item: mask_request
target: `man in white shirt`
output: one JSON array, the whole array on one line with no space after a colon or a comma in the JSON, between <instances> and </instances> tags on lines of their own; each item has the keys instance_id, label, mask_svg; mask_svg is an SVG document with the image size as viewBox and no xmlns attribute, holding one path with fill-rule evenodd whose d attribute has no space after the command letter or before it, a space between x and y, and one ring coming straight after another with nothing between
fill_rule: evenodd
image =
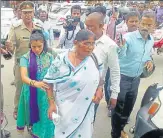
<instances>
[{"instance_id":1,"label":"man in white shirt","mask_svg":"<svg viewBox=\"0 0 163 138\"><path fill-rule=\"evenodd\" d=\"M51 47L53 46L54 40L53 30L51 24L48 20L48 13L46 9L47 8L41 8L39 11L39 19L34 20L35 23L41 25L43 29L47 32L48 32L49 35L48 46Z\"/></svg>"},{"instance_id":2,"label":"man in white shirt","mask_svg":"<svg viewBox=\"0 0 163 138\"><path fill-rule=\"evenodd\" d=\"M61 33L59 39L59 48L70 49L73 47L73 42L75 38L75 37L79 30L84 29L84 23L80 21L81 15L81 7L78 5L74 5L73 7L72 5L71 12L71 16L75 21L73 23L73 27L72 24L69 28L69 26L67 26L66 22L63 26L65 27L61 30Z\"/></svg>"},{"instance_id":3,"label":"man in white shirt","mask_svg":"<svg viewBox=\"0 0 163 138\"><path fill-rule=\"evenodd\" d=\"M116 44L113 40L103 33L104 19L104 17L99 13L95 12L88 15L88 17L86 19L85 24L87 28L88 29L92 31L96 36L96 46L94 52L98 59L103 62L104 66L103 77L105 77L106 73L108 68L110 68L111 86L110 88L112 92L110 99L110 104L111 108L114 108L116 105L118 94L120 91L120 70L118 56L117 50L118 46Z\"/></svg>"}]
</instances>

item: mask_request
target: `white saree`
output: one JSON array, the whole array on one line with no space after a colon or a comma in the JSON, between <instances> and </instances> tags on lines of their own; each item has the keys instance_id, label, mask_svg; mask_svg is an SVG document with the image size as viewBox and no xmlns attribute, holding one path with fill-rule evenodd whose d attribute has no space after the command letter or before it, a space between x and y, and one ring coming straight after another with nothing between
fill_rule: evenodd
<instances>
[{"instance_id":1,"label":"white saree","mask_svg":"<svg viewBox=\"0 0 163 138\"><path fill-rule=\"evenodd\" d=\"M54 84L55 100L59 110L59 114L61 117L60 124L56 125L55 132L55 138L92 138L93 129L94 113L94 103L92 103L92 101L100 80L100 76L102 69L102 65L99 65L99 71L94 61L91 57L87 57L79 66L75 67L72 65L68 58L68 52L66 52L59 55L56 58L49 69L44 79L45 82Z\"/></svg>"}]
</instances>

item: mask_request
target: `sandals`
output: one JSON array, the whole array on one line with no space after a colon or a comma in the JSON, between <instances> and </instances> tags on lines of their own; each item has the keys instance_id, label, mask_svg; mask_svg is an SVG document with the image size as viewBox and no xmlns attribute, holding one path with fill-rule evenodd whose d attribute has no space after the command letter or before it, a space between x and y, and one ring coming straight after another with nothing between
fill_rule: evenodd
<instances>
[{"instance_id":1,"label":"sandals","mask_svg":"<svg viewBox=\"0 0 163 138\"><path fill-rule=\"evenodd\" d=\"M16 121L17 119L17 112L13 112L13 117Z\"/></svg>"}]
</instances>

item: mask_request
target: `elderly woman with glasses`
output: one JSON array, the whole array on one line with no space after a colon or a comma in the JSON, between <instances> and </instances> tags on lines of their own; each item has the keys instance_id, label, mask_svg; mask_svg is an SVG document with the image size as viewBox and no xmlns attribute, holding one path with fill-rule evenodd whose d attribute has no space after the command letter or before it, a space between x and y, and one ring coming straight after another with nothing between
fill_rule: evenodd
<instances>
[{"instance_id":1,"label":"elderly woman with glasses","mask_svg":"<svg viewBox=\"0 0 163 138\"><path fill-rule=\"evenodd\" d=\"M74 46L73 50L69 50L57 56L51 65L43 81L47 83L50 87L47 91L48 96L50 100L49 101L50 106L48 112L49 117L52 119L52 114L53 112L57 113L58 108L58 114L60 117L60 121L56 123L55 136L57 138L78 138L76 137L91 138L93 132L94 112L94 103L99 103L103 96L99 97L99 92L101 92L103 85L103 78L101 74L102 68L102 64L99 64L99 61L97 61L96 56L92 53L94 49L95 45L95 35L91 31L83 29L78 32L74 41Z\"/></svg>"},{"instance_id":2,"label":"elderly woman with glasses","mask_svg":"<svg viewBox=\"0 0 163 138\"><path fill-rule=\"evenodd\" d=\"M43 83L42 81L48 70L53 60L53 56L49 53L47 52L47 48L46 37L45 33L41 30L34 29L31 34L30 39L30 43L29 45L31 49L30 51L21 57L20 63L21 77L24 84L23 85L19 102L18 110L17 123L17 129L20 133L21 132L23 131L25 126L26 126L31 129L31 133L34 138L50 138L54 137L54 130L55 128L53 123L48 117L47 110L48 112L49 105L47 93L44 90L48 88L47 84Z\"/></svg>"}]
</instances>

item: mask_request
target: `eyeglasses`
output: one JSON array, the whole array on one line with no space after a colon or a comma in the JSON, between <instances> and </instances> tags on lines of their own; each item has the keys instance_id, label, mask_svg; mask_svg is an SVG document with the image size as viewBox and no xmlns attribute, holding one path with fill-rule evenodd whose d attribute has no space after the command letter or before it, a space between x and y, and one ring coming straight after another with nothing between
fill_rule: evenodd
<instances>
[{"instance_id":1,"label":"eyeglasses","mask_svg":"<svg viewBox=\"0 0 163 138\"><path fill-rule=\"evenodd\" d=\"M86 46L95 46L95 42L84 42L83 44Z\"/></svg>"},{"instance_id":2,"label":"eyeglasses","mask_svg":"<svg viewBox=\"0 0 163 138\"><path fill-rule=\"evenodd\" d=\"M22 13L25 15L32 15L33 13L33 11L23 11Z\"/></svg>"}]
</instances>

